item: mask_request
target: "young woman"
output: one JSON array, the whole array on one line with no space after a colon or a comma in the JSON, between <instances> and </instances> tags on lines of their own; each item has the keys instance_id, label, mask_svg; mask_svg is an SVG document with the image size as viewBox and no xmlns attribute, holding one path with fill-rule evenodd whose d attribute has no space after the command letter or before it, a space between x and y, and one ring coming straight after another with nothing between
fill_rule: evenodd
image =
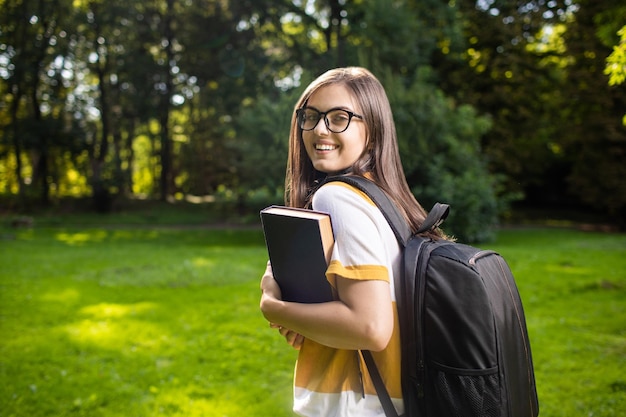
<instances>
[{"instance_id":1,"label":"young woman","mask_svg":"<svg viewBox=\"0 0 626 417\"><path fill-rule=\"evenodd\" d=\"M308 207L330 213L335 237L335 244L326 277L337 293L336 301L314 304L283 302L269 263L261 282L262 296L260 306L265 317L291 345L300 350L294 377L294 412L304 416L385 416L362 358L357 350L371 350L398 413L404 412L400 379L400 343L393 277L400 272L401 250L392 231L382 214L366 195L345 183L329 182L318 188L317 183L327 175L359 175L373 180L393 199L414 231L423 223L426 213L410 192L401 165L392 113L385 91L373 74L364 68L351 67L330 70L311 83L296 104L290 133L285 202L290 207Z\"/></svg>"}]
</instances>

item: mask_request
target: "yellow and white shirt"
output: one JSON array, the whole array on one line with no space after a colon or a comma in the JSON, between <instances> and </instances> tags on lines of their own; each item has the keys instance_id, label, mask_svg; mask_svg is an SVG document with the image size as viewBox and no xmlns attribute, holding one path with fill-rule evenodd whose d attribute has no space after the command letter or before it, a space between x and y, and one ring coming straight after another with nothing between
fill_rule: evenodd
<instances>
[{"instance_id":1,"label":"yellow and white shirt","mask_svg":"<svg viewBox=\"0 0 626 417\"><path fill-rule=\"evenodd\" d=\"M400 272L402 253L394 234L381 212L366 194L347 184L338 182L325 184L313 195L313 209L330 213L335 240L331 261L326 274L328 280L334 287L337 275L347 279L366 280L382 280L388 283L394 310L394 331L388 346L382 351L372 353L387 389L399 414L404 413L401 386L400 338L393 276ZM384 417L383 410L364 362L357 351L334 349L306 339L299 352L294 381L294 411L299 415L311 417Z\"/></svg>"}]
</instances>

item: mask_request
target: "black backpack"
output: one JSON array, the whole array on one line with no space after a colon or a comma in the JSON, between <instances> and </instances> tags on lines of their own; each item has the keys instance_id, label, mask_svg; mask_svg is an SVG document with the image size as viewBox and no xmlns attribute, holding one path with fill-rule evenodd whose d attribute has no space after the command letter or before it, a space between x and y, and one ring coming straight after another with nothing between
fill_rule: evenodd
<instances>
[{"instance_id":1,"label":"black backpack","mask_svg":"<svg viewBox=\"0 0 626 417\"><path fill-rule=\"evenodd\" d=\"M406 417L536 417L538 413L538 402L530 347L522 304L513 276L504 259L496 253L445 240L434 241L417 235L439 225L447 217L449 206L436 203L419 231L414 235L389 198L376 184L362 177L350 176L329 177L325 182L340 181L356 187L368 195L377 205L389 223L404 250L404 272L402 277L396 277L396 294L402 349L402 386ZM369 350L362 353L387 417L398 417Z\"/></svg>"}]
</instances>

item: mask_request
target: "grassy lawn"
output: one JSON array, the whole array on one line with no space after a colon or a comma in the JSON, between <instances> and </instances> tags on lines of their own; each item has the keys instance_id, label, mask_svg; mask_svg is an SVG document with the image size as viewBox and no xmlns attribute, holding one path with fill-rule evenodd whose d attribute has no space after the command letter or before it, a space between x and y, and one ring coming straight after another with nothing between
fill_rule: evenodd
<instances>
[{"instance_id":1,"label":"grassy lawn","mask_svg":"<svg viewBox=\"0 0 626 417\"><path fill-rule=\"evenodd\" d=\"M0 228L0 416L193 416L291 416L291 374L296 354L267 325L258 310L258 282L267 258L260 230L222 230L203 227L177 228L66 226L61 222L27 229ZM501 252L512 266L524 301L533 350L542 416L615 416L626 411L626 235L555 229L501 230L497 241L487 246Z\"/></svg>"}]
</instances>

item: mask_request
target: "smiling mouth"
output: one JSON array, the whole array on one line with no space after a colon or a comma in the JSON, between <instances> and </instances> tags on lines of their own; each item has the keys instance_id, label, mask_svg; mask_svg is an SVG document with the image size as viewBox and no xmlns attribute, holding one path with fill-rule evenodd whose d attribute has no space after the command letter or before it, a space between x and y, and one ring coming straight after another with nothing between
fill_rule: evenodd
<instances>
[{"instance_id":1,"label":"smiling mouth","mask_svg":"<svg viewBox=\"0 0 626 417\"><path fill-rule=\"evenodd\" d=\"M321 151L330 151L334 150L338 148L339 147L335 145L323 144L316 144L315 147L316 150Z\"/></svg>"}]
</instances>

